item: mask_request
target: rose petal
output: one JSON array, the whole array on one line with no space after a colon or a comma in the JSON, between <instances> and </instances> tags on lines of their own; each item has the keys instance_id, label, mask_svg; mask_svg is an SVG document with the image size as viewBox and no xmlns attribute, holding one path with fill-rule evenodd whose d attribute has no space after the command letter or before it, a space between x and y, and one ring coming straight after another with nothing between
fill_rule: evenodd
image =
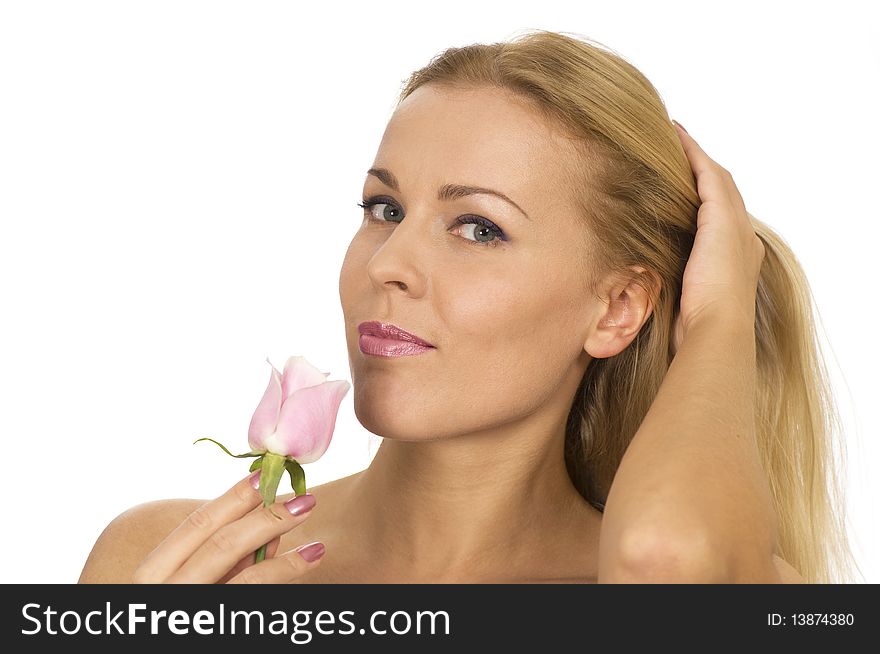
<instances>
[{"instance_id":1,"label":"rose petal","mask_svg":"<svg viewBox=\"0 0 880 654\"><path fill-rule=\"evenodd\" d=\"M251 419L248 431L248 441L253 451L261 451L265 449L264 439L275 431L279 419L282 402L282 394L281 377L278 371L272 366L269 383Z\"/></svg>"},{"instance_id":2,"label":"rose petal","mask_svg":"<svg viewBox=\"0 0 880 654\"><path fill-rule=\"evenodd\" d=\"M322 372L312 365L303 356L290 356L286 362L282 379L282 398L287 399L298 389L314 386L325 382L327 374Z\"/></svg>"},{"instance_id":3,"label":"rose petal","mask_svg":"<svg viewBox=\"0 0 880 654\"><path fill-rule=\"evenodd\" d=\"M264 444L269 451L293 457L301 464L313 462L322 456L328 447L332 437L340 404L350 387L349 381L339 380L299 389L282 404L276 432L265 439Z\"/></svg>"}]
</instances>

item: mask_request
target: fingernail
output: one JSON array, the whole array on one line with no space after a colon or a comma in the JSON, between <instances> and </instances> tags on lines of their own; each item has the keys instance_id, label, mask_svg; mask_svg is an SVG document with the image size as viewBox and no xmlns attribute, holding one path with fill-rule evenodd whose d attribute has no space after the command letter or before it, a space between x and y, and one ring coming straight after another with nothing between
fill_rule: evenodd
<instances>
[{"instance_id":1,"label":"fingernail","mask_svg":"<svg viewBox=\"0 0 880 654\"><path fill-rule=\"evenodd\" d=\"M681 124L673 119L672 122L686 133L688 133L685 127Z\"/></svg>"},{"instance_id":2,"label":"fingernail","mask_svg":"<svg viewBox=\"0 0 880 654\"><path fill-rule=\"evenodd\" d=\"M316 503L315 497L312 494L306 493L305 494L297 496L284 504L285 507L291 514L296 516L301 515L312 509Z\"/></svg>"},{"instance_id":3,"label":"fingernail","mask_svg":"<svg viewBox=\"0 0 880 654\"><path fill-rule=\"evenodd\" d=\"M295 551L299 553L305 561L312 562L322 557L326 549L323 543L317 541L298 547Z\"/></svg>"},{"instance_id":4,"label":"fingernail","mask_svg":"<svg viewBox=\"0 0 880 654\"><path fill-rule=\"evenodd\" d=\"M248 477L248 479L251 485L255 490L259 490L261 470L257 470Z\"/></svg>"}]
</instances>

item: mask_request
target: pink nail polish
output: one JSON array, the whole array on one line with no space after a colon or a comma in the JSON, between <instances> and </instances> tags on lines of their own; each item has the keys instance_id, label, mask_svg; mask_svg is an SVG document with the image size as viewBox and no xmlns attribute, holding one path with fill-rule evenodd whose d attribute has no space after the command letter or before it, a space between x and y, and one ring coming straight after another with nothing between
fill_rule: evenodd
<instances>
[{"instance_id":1,"label":"pink nail polish","mask_svg":"<svg viewBox=\"0 0 880 654\"><path fill-rule=\"evenodd\" d=\"M295 551L299 553L305 561L312 562L320 558L325 552L325 547L323 543L317 541L298 547Z\"/></svg>"},{"instance_id":2,"label":"pink nail polish","mask_svg":"<svg viewBox=\"0 0 880 654\"><path fill-rule=\"evenodd\" d=\"M248 479L251 485L255 490L259 490L260 478L261 474L261 470L257 470L248 477Z\"/></svg>"},{"instance_id":3,"label":"pink nail polish","mask_svg":"<svg viewBox=\"0 0 880 654\"><path fill-rule=\"evenodd\" d=\"M293 515L298 516L303 514L310 510L315 506L316 502L314 495L307 493L305 493L285 502L284 507Z\"/></svg>"},{"instance_id":4,"label":"pink nail polish","mask_svg":"<svg viewBox=\"0 0 880 654\"><path fill-rule=\"evenodd\" d=\"M689 133L684 126L680 123L674 120L672 122L686 133Z\"/></svg>"}]
</instances>

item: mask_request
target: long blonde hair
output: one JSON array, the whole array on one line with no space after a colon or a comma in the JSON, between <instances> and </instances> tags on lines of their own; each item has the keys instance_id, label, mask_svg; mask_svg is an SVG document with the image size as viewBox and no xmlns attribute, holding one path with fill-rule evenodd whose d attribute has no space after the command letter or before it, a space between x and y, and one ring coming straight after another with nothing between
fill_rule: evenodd
<instances>
[{"instance_id":1,"label":"long blonde hair","mask_svg":"<svg viewBox=\"0 0 880 654\"><path fill-rule=\"evenodd\" d=\"M574 398L566 430L566 467L581 496L601 510L622 457L654 399L672 360L671 331L678 309L683 273L694 239L699 201L692 172L660 95L642 73L605 45L570 33L531 30L510 41L448 48L404 81L398 104L424 83L459 88L487 85L514 93L570 136L581 155L571 178L580 190L578 205L592 240L594 261L581 266L595 283L599 273L641 265L658 273L663 283L658 295L646 286L653 299L653 312L633 342L617 356L592 360ZM815 330L812 296L806 277L793 252L777 234L749 214L766 250L756 297L757 392L756 396L757 438L763 466L769 481L778 520L779 555L799 570L808 583L850 583L852 556L847 539L842 479L843 456L835 462L833 444L844 447L842 438L831 438L840 425Z\"/></svg>"}]
</instances>

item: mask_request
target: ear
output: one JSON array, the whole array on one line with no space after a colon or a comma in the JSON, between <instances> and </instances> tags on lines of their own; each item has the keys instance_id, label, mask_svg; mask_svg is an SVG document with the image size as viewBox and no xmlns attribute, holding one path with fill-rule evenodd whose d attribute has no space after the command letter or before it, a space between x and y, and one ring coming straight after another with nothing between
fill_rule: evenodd
<instances>
[{"instance_id":1,"label":"ear","mask_svg":"<svg viewBox=\"0 0 880 654\"><path fill-rule=\"evenodd\" d=\"M606 358L618 354L630 344L652 312L653 306L651 295L644 287L651 289L655 297L659 294L660 284L659 276L641 266L632 266L624 277L618 273L610 275L601 286L597 306L595 322L584 345L584 349L592 358Z\"/></svg>"}]
</instances>

